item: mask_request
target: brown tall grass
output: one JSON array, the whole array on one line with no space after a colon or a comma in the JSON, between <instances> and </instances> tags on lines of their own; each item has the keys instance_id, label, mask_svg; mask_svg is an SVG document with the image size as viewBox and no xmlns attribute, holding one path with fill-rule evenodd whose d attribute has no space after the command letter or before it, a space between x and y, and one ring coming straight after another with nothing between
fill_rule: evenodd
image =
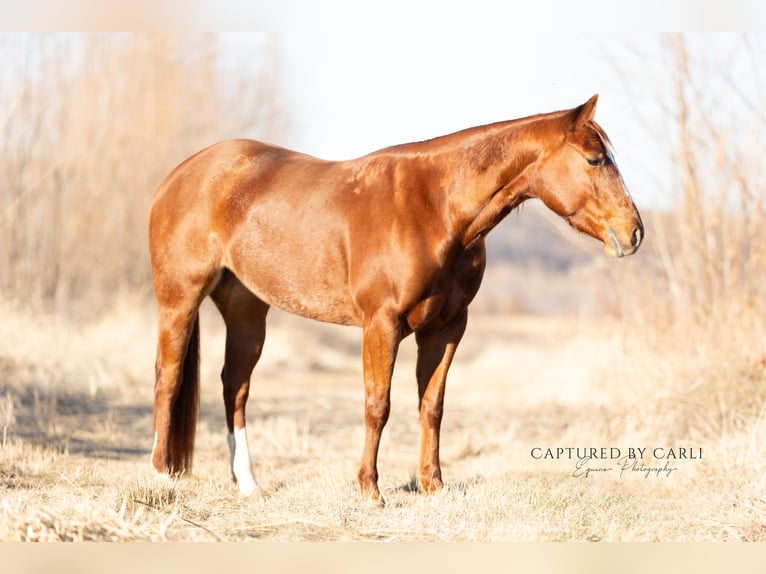
<instances>
[{"instance_id":1,"label":"brown tall grass","mask_svg":"<svg viewBox=\"0 0 766 574\"><path fill-rule=\"evenodd\" d=\"M669 440L713 441L722 447L721 456L733 456L742 463L764 439L763 422L766 399L766 171L762 160L766 153L766 98L762 90L766 69L753 44L756 39L745 37L723 67L688 46L701 38L678 35L666 38L668 84L672 89L664 104L665 141L651 153L670 155L674 171L668 197L672 198L672 210L648 214L646 222L647 243L635 264L609 269L612 297L619 323L616 329L624 343L626 362L614 372L631 381L629 406L613 423L618 427ZM724 443L740 436L748 452L725 452ZM746 69L745 82L732 71Z\"/></svg>"},{"instance_id":2,"label":"brown tall grass","mask_svg":"<svg viewBox=\"0 0 766 574\"><path fill-rule=\"evenodd\" d=\"M217 38L212 35L193 36L140 34L64 35L7 35L0 37L4 79L0 88L0 266L0 288L4 296L34 309L92 317L112 304L118 291L150 291L146 230L146 216L153 191L170 168L192 153L222 138L240 136L275 137L284 124L274 48L267 38L244 49L252 51L248 68L234 69L221 65Z\"/></svg>"},{"instance_id":3,"label":"brown tall grass","mask_svg":"<svg viewBox=\"0 0 766 574\"><path fill-rule=\"evenodd\" d=\"M763 165L766 141L764 137L766 100L762 93L749 91L742 102L738 97L737 81L722 70L718 76L705 72L704 62L696 61L689 51L683 36L676 36L670 49L675 59L673 118L677 130L673 143L673 156L678 169L675 217L657 226L657 232L663 235L658 244L675 317L697 329L714 329L726 331L750 330L763 322L766 287L766 245L763 240L766 221L766 170ZM765 68L751 51L742 56L752 67L754 82L766 80Z\"/></svg>"}]
</instances>

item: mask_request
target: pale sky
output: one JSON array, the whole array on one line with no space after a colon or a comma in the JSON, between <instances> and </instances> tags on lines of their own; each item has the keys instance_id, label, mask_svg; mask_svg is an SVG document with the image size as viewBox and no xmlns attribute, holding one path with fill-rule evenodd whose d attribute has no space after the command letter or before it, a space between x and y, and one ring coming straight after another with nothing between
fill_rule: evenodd
<instances>
[{"instance_id":1,"label":"pale sky","mask_svg":"<svg viewBox=\"0 0 766 574\"><path fill-rule=\"evenodd\" d=\"M618 60L625 50L622 40L583 34L557 35L557 42L566 48L552 49L537 35L515 35L509 38L483 37L479 34L454 35L392 36L378 33L361 36L290 34L282 35L281 40L288 100L297 124L304 126L300 137L308 152L329 155L336 159L357 155L382 146L435 136L475 125L576 106L595 93L600 93L599 117L610 132L621 129L622 72L601 53L608 50ZM631 61L629 81L640 80L644 85L652 81L651 63ZM658 59L649 52L647 59ZM649 36L655 45L657 36Z\"/></svg>"}]
</instances>

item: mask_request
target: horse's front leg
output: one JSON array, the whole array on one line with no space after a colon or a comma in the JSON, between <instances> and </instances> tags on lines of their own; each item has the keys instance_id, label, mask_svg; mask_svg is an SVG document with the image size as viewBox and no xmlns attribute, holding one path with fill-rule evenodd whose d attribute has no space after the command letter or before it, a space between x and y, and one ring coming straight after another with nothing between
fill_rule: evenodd
<instances>
[{"instance_id":1,"label":"horse's front leg","mask_svg":"<svg viewBox=\"0 0 766 574\"><path fill-rule=\"evenodd\" d=\"M390 387L393 367L401 337L401 327L397 320L381 313L373 317L364 327L362 347L365 391L365 442L358 477L362 493L377 501L383 503L378 486L377 458L382 430L387 422L390 410Z\"/></svg>"},{"instance_id":2,"label":"horse's front leg","mask_svg":"<svg viewBox=\"0 0 766 574\"><path fill-rule=\"evenodd\" d=\"M440 429L442 417L446 377L456 349L465 330L468 312L464 311L460 316L442 328L415 333L418 347L417 374L421 431L420 450L420 460L418 474L418 484L421 491L431 494L443 487L440 465L439 454Z\"/></svg>"}]
</instances>

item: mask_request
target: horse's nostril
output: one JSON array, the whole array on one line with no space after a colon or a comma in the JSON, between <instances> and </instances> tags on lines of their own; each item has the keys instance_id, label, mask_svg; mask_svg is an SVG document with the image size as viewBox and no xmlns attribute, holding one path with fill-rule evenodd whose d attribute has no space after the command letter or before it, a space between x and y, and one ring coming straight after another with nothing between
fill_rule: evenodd
<instances>
[{"instance_id":1,"label":"horse's nostril","mask_svg":"<svg viewBox=\"0 0 766 574\"><path fill-rule=\"evenodd\" d=\"M642 233L641 229L638 227L633 230L631 237L631 246L635 248L640 244L641 240Z\"/></svg>"}]
</instances>

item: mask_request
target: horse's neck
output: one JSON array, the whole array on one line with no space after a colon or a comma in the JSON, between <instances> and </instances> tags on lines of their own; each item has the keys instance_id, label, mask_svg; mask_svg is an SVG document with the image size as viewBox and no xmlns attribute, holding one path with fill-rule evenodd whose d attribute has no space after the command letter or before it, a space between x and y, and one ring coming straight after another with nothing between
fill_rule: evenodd
<instances>
[{"instance_id":1,"label":"horse's neck","mask_svg":"<svg viewBox=\"0 0 766 574\"><path fill-rule=\"evenodd\" d=\"M446 193L452 235L464 245L468 245L482 238L512 210L531 196L530 181L531 173L536 167L550 130L551 116L539 116L465 131L464 138L455 137L453 141L445 140L443 161L450 166L446 180L442 182Z\"/></svg>"}]
</instances>

